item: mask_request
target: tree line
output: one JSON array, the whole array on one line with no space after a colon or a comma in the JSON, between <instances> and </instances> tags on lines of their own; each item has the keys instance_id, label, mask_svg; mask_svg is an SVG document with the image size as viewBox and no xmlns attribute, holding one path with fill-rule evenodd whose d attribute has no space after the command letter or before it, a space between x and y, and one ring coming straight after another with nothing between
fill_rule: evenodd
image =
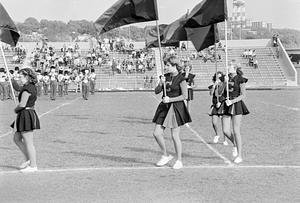
<instances>
[{"instance_id":1,"label":"tree line","mask_svg":"<svg viewBox=\"0 0 300 203\"><path fill-rule=\"evenodd\" d=\"M62 21L50 20L43 19L39 21L33 17L29 17L22 23L16 23L21 33L20 41L36 41L45 38L49 40L54 42L65 41L75 41L79 36L84 35L100 38L111 37L115 38L117 37L131 39L135 41L145 41L145 35L144 28L139 27L135 26L128 26L114 29L98 37L97 31L92 21L82 20L71 20L66 23ZM292 29L274 29L270 31L266 29L259 29L255 33L247 31L242 31L242 39L258 39L269 38L271 39L274 33L278 34L284 46L289 48L294 47L300 47L300 31ZM239 39L240 30L233 30L233 39ZM224 33L219 33L220 39L224 39Z\"/></svg>"}]
</instances>

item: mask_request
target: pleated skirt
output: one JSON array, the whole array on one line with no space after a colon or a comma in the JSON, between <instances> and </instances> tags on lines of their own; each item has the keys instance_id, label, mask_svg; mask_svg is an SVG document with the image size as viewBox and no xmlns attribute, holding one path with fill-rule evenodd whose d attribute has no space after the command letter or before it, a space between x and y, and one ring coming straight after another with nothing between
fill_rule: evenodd
<instances>
[{"instance_id":1,"label":"pleated skirt","mask_svg":"<svg viewBox=\"0 0 300 203\"><path fill-rule=\"evenodd\" d=\"M184 101L178 101L180 102L175 102L166 104L161 102L158 107L152 121L153 122L167 128L176 128L185 124L188 123L192 122L192 120L185 104Z\"/></svg>"},{"instance_id":2,"label":"pleated skirt","mask_svg":"<svg viewBox=\"0 0 300 203\"><path fill-rule=\"evenodd\" d=\"M224 101L223 105L225 107L221 110L223 110L223 115L227 115L231 116L238 115L246 115L250 113L247 107L243 101L238 101L240 102L237 102L229 106L228 107Z\"/></svg>"},{"instance_id":3,"label":"pleated skirt","mask_svg":"<svg viewBox=\"0 0 300 203\"><path fill-rule=\"evenodd\" d=\"M13 129L16 122L16 130L17 132L21 132L32 131L36 129L40 129L40 122L35 110L33 109L25 109L23 110L17 114L16 119L11 125L11 126Z\"/></svg>"}]
</instances>

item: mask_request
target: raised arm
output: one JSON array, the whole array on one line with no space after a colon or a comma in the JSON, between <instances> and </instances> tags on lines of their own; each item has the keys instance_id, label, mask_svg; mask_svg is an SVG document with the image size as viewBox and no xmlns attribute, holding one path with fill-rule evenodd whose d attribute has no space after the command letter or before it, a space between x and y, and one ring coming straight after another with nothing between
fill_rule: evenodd
<instances>
[{"instance_id":1,"label":"raised arm","mask_svg":"<svg viewBox=\"0 0 300 203\"><path fill-rule=\"evenodd\" d=\"M23 86L21 86L17 83L18 82L13 79L11 79L11 80L13 87L16 91L20 91L22 87Z\"/></svg>"}]
</instances>

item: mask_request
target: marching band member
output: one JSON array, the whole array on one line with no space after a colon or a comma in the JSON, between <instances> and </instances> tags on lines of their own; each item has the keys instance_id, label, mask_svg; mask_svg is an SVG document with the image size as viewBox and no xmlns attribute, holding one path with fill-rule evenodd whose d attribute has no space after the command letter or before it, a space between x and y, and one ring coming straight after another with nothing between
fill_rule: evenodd
<instances>
[{"instance_id":1,"label":"marching band member","mask_svg":"<svg viewBox=\"0 0 300 203\"><path fill-rule=\"evenodd\" d=\"M64 85L63 92L64 90L64 95L68 95L68 89L70 82L71 84L71 79L68 71L66 69L64 72Z\"/></svg>"},{"instance_id":2,"label":"marching band member","mask_svg":"<svg viewBox=\"0 0 300 203\"><path fill-rule=\"evenodd\" d=\"M43 82L43 87L44 95L48 95L50 82L50 79L47 72L44 72L42 80Z\"/></svg>"},{"instance_id":3,"label":"marching band member","mask_svg":"<svg viewBox=\"0 0 300 203\"><path fill-rule=\"evenodd\" d=\"M83 76L81 82L82 80L82 95L85 100L88 100L89 92L89 70L87 69L86 68L83 72Z\"/></svg>"},{"instance_id":4,"label":"marching band member","mask_svg":"<svg viewBox=\"0 0 300 203\"><path fill-rule=\"evenodd\" d=\"M36 83L37 91L37 95L38 97L41 96L42 92L43 82L43 76L41 74L41 70L37 70L36 72L37 80L37 85Z\"/></svg>"},{"instance_id":5,"label":"marching band member","mask_svg":"<svg viewBox=\"0 0 300 203\"><path fill-rule=\"evenodd\" d=\"M64 80L63 70L59 70L59 73L57 77L58 85L58 94L61 98L63 95Z\"/></svg>"},{"instance_id":6,"label":"marching band member","mask_svg":"<svg viewBox=\"0 0 300 203\"><path fill-rule=\"evenodd\" d=\"M91 70L91 73L89 77L90 81L90 86L91 94L94 95L95 91L96 79L96 75L95 70L93 67Z\"/></svg>"},{"instance_id":7,"label":"marching band member","mask_svg":"<svg viewBox=\"0 0 300 203\"><path fill-rule=\"evenodd\" d=\"M49 78L50 76L50 98L51 100L55 100L56 99L57 83L57 74L54 66L53 65L50 69Z\"/></svg>"}]
</instances>

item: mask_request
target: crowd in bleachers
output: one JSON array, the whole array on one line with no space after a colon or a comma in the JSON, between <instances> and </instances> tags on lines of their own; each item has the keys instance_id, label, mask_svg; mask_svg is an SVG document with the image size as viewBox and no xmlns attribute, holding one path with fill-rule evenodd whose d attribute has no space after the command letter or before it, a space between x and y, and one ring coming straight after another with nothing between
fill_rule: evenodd
<instances>
[{"instance_id":1,"label":"crowd in bleachers","mask_svg":"<svg viewBox=\"0 0 300 203\"><path fill-rule=\"evenodd\" d=\"M256 50L252 49L245 49L242 55L243 58L248 59L248 61L247 65L256 69L257 67L258 69L258 61L256 57Z\"/></svg>"},{"instance_id":2,"label":"crowd in bleachers","mask_svg":"<svg viewBox=\"0 0 300 203\"><path fill-rule=\"evenodd\" d=\"M16 47L12 47L8 45L3 45L3 48L5 52L7 52L11 53L12 59L11 57L11 62L15 64L19 64L23 63L24 60L26 56L26 51L25 47L22 46L24 45L19 45L19 43Z\"/></svg>"}]
</instances>

